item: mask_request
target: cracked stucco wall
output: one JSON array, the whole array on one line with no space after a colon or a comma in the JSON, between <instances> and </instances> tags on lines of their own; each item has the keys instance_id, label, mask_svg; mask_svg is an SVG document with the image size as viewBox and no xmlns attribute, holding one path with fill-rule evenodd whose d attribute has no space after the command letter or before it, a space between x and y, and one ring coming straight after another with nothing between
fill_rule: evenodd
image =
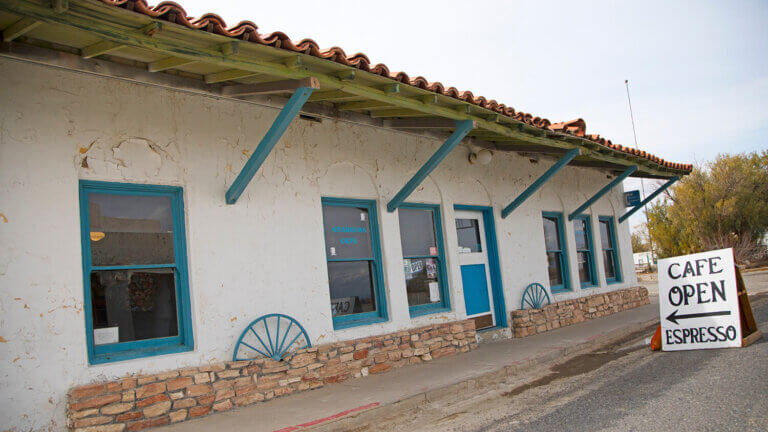
<instances>
[{"instance_id":1,"label":"cracked stucco wall","mask_svg":"<svg viewBox=\"0 0 768 432\"><path fill-rule=\"evenodd\" d=\"M535 164L519 155L496 153L488 166L474 166L467 163L468 148L459 145L408 200L441 204L453 312L409 319L397 216L386 212L385 204L441 143L435 140L371 127L326 120L320 123L296 119L236 204L226 206L223 195L278 112L272 109L0 59L0 238L0 425L19 430L64 429L65 394L71 386L138 372L145 373L229 359L236 339L247 321L265 313L282 312L300 319L315 343L362 337L431 323L462 319L464 310L453 217L453 204L493 205L495 211L507 311L519 308L522 289L532 281L547 283L541 212L572 210L608 181L604 172L583 168L567 167L504 221L499 211L555 161L546 158ZM83 294L77 179L177 185L184 187L190 285L196 350L191 352L88 367L84 333ZM378 201L389 322L334 332L331 321L320 204L321 196L372 198ZM583 290L574 285L572 293L554 295L556 301L635 285L628 226L617 225L625 283L605 286L601 259L596 260L601 287ZM616 215L620 210L621 187L590 208L594 234L598 233L597 215ZM565 225L571 275L577 275L573 228Z\"/></svg>"}]
</instances>

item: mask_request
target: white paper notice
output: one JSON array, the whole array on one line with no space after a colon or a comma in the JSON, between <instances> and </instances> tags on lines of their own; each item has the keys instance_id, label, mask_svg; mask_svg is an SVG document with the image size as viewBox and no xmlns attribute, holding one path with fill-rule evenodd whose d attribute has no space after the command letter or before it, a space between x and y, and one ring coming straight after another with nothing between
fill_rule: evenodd
<instances>
[{"instance_id":1,"label":"white paper notice","mask_svg":"<svg viewBox=\"0 0 768 432\"><path fill-rule=\"evenodd\" d=\"M335 247L330 247L330 250L331 256L336 256L336 251Z\"/></svg>"},{"instance_id":2,"label":"white paper notice","mask_svg":"<svg viewBox=\"0 0 768 432\"><path fill-rule=\"evenodd\" d=\"M360 219L361 221L365 221L366 219L366 214L364 213L360 213Z\"/></svg>"},{"instance_id":3,"label":"white paper notice","mask_svg":"<svg viewBox=\"0 0 768 432\"><path fill-rule=\"evenodd\" d=\"M429 286L430 302L436 302L440 301L439 283L435 282L431 282L428 284Z\"/></svg>"},{"instance_id":4,"label":"white paper notice","mask_svg":"<svg viewBox=\"0 0 768 432\"><path fill-rule=\"evenodd\" d=\"M99 345L115 343L119 343L119 327L107 327L109 328L94 329L94 345Z\"/></svg>"}]
</instances>

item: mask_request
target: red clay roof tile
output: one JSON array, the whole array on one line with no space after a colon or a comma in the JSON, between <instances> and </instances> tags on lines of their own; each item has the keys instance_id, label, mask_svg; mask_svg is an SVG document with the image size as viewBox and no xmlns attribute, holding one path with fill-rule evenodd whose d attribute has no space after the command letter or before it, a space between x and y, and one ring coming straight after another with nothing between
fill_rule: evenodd
<instances>
[{"instance_id":1,"label":"red clay roof tile","mask_svg":"<svg viewBox=\"0 0 768 432\"><path fill-rule=\"evenodd\" d=\"M333 47L323 50L313 39L303 39L296 44L285 33L279 32L260 34L257 25L249 21L242 21L230 29L221 17L212 13L205 14L198 18L189 17L183 8L175 2L166 1L154 6L149 6L145 0L99 0L106 4L137 12L154 18L182 25L191 28L308 55L338 63L395 80L399 82L454 98L491 110L535 127L585 138L615 150L640 156L670 168L691 172L693 165L667 162L651 154L619 145L614 145L611 141L594 134L586 134L586 123L582 118L552 124L548 119L517 111L513 108L481 96L475 96L469 91L460 91L454 87L445 87L441 82L429 82L426 78L419 76L411 78L404 72L392 73L385 64L372 65L370 60L363 52L348 56L340 47Z\"/></svg>"}]
</instances>

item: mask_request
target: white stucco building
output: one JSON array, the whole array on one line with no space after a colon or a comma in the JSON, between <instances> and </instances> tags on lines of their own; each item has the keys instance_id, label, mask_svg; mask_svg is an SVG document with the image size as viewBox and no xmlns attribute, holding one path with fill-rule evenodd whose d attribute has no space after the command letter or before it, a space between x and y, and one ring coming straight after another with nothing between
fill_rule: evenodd
<instances>
[{"instance_id":1,"label":"white stucco building","mask_svg":"<svg viewBox=\"0 0 768 432\"><path fill-rule=\"evenodd\" d=\"M475 325L508 336L508 312L520 308L523 292L531 282L543 283L554 302L635 286L629 226L618 221L624 213L620 183L570 220L568 216L629 167L639 167L633 174L665 179L685 174L690 168L585 137L583 121L557 125L467 98L383 76L368 66L346 65L303 51L191 28L178 18L143 12L141 1L132 12L117 3L72 0L62 13L42 1L22 0L0 6L0 25L9 38L0 51L0 329L2 350L0 424L13 430L63 430L69 389L82 384L231 360L238 337L250 321L269 312L290 315L305 328L312 345L388 334L431 324L475 319ZM308 99L257 169L234 204L224 198L248 161L264 151L256 149L297 87L310 88ZM459 140L422 179L412 178L452 135ZM392 212L387 207L407 183L416 187ZM541 185L503 218L501 212L538 181ZM571 149L580 149L582 154L546 174ZM199 48L176 59L170 53L185 43ZM239 85L256 85L246 96L223 89ZM91 30L80 25L86 10L93 12ZM448 122L471 121L465 134ZM230 40L240 42L235 48L210 48ZM257 85L276 82L276 92Z\"/></svg>"}]
</instances>

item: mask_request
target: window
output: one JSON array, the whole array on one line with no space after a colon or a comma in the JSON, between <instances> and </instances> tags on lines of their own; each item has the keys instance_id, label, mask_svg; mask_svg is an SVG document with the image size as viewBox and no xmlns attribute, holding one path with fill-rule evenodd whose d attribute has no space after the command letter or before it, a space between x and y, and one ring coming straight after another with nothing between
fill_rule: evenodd
<instances>
[{"instance_id":1,"label":"window","mask_svg":"<svg viewBox=\"0 0 768 432\"><path fill-rule=\"evenodd\" d=\"M577 261L581 288L590 287L597 285L597 280L595 268L592 237L590 219L588 216L578 216L573 219L573 224L576 242L577 256Z\"/></svg>"},{"instance_id":2,"label":"window","mask_svg":"<svg viewBox=\"0 0 768 432\"><path fill-rule=\"evenodd\" d=\"M562 213L548 212L543 212L543 221L546 253L548 266L548 272L550 284L550 289L555 292L568 290L570 286L567 254L564 241L562 217Z\"/></svg>"},{"instance_id":3,"label":"window","mask_svg":"<svg viewBox=\"0 0 768 432\"><path fill-rule=\"evenodd\" d=\"M186 248L182 189L178 187L80 181L81 235L84 273L86 330L90 364L95 364L161 354L193 350L193 343L186 260Z\"/></svg>"},{"instance_id":4,"label":"window","mask_svg":"<svg viewBox=\"0 0 768 432\"><path fill-rule=\"evenodd\" d=\"M603 258L606 280L607 283L617 283L622 281L615 233L613 221L612 217L604 217L600 216L599 220Z\"/></svg>"},{"instance_id":5,"label":"window","mask_svg":"<svg viewBox=\"0 0 768 432\"><path fill-rule=\"evenodd\" d=\"M371 323L385 321L387 317L375 201L331 198L322 198L322 209L332 314L334 327L338 329Z\"/></svg>"},{"instance_id":6,"label":"window","mask_svg":"<svg viewBox=\"0 0 768 432\"><path fill-rule=\"evenodd\" d=\"M439 206L424 204L403 204L398 208L401 241L404 261L403 262L407 295L411 317L450 309L447 281Z\"/></svg>"},{"instance_id":7,"label":"window","mask_svg":"<svg viewBox=\"0 0 768 432\"><path fill-rule=\"evenodd\" d=\"M481 240L478 220L474 219L456 219L456 225L459 249L459 253L478 253L482 252L482 244Z\"/></svg>"}]
</instances>

